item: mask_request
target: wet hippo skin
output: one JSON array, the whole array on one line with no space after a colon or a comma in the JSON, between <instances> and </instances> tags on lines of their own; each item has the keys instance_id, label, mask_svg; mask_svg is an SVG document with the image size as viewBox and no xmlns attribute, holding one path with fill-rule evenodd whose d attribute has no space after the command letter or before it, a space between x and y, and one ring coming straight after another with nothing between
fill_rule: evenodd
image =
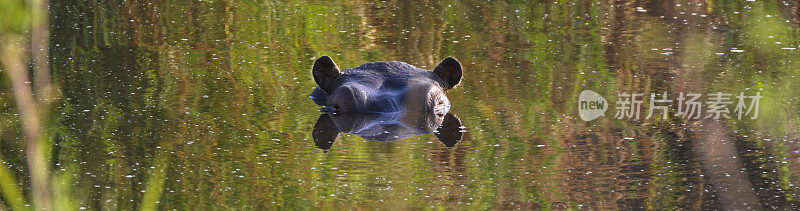
<instances>
[{"instance_id":1,"label":"wet hippo skin","mask_svg":"<svg viewBox=\"0 0 800 211\"><path fill-rule=\"evenodd\" d=\"M341 71L329 56L323 56L315 61L312 73L317 86L310 96L316 104L323 106L323 111L371 113L379 113L409 111L430 111L439 110L449 107L450 103L444 92L455 87L461 80L462 72L460 63L452 57L445 58L433 71L418 68L403 62L394 61L386 62L373 62L364 64L355 68L349 68Z\"/></svg>"},{"instance_id":2,"label":"wet hippo skin","mask_svg":"<svg viewBox=\"0 0 800 211\"><path fill-rule=\"evenodd\" d=\"M410 136L433 133L446 146L451 147L460 141L462 135L461 122L455 115L449 113L450 103L444 92L452 89L460 82L462 75L461 65L456 59L449 57L444 60L432 70L420 69L406 63L397 61L368 63L341 71L329 56L323 56L315 61L312 73L317 86L310 96L315 103L322 106L325 113L321 114L314 127L312 134L316 147L328 151L341 133L347 133L357 135L367 140L387 142L402 140Z\"/></svg>"}]
</instances>

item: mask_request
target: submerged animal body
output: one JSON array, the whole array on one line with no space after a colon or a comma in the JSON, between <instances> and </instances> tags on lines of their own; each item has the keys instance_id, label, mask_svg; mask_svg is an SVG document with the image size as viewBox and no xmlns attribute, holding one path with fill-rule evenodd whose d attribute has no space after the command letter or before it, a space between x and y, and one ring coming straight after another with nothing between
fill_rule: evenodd
<instances>
[{"instance_id":1,"label":"submerged animal body","mask_svg":"<svg viewBox=\"0 0 800 211\"><path fill-rule=\"evenodd\" d=\"M367 63L355 68L349 68L341 71L329 57L323 56L315 61L312 73L318 86L310 96L316 104L323 106L323 111L370 113L380 113L410 111L429 111L434 112L449 108L450 103L444 92L455 87L460 81L462 74L461 65L456 59L449 57L445 59L432 71L418 68L403 62L396 61Z\"/></svg>"}]
</instances>

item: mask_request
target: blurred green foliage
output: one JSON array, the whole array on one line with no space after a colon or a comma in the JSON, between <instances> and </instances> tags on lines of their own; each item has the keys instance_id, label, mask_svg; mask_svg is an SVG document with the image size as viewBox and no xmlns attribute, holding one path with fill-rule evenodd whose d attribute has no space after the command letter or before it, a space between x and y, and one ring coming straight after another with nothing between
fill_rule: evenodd
<instances>
[{"instance_id":1,"label":"blurred green foliage","mask_svg":"<svg viewBox=\"0 0 800 211\"><path fill-rule=\"evenodd\" d=\"M3 34L23 34L30 27L31 21L31 11L26 1L14 0L5 0L0 2L0 14L3 14L3 18L0 22L0 32L3 32Z\"/></svg>"}]
</instances>

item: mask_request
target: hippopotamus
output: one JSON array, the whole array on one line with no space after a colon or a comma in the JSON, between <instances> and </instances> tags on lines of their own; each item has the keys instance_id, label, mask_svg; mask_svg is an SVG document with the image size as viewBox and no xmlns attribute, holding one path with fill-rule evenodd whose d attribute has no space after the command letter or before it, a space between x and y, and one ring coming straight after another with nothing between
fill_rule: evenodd
<instances>
[{"instance_id":1,"label":"hippopotamus","mask_svg":"<svg viewBox=\"0 0 800 211\"><path fill-rule=\"evenodd\" d=\"M332 147L333 143L337 140L340 133L349 133L371 141L389 142L401 140L411 136L425 134L435 134L436 138L447 147L453 147L461 140L464 130L460 120L454 115L450 113L443 114L436 112L404 112L382 113L351 113L341 113L336 115L325 113L320 115L313 129L312 136L316 146L326 152Z\"/></svg>"},{"instance_id":2,"label":"hippopotamus","mask_svg":"<svg viewBox=\"0 0 800 211\"><path fill-rule=\"evenodd\" d=\"M310 96L317 105L323 106L322 111L340 113L346 112L367 113L386 113L406 111L433 111L445 109L450 107L450 102L444 93L458 85L462 77L462 70L461 65L455 58L447 57L432 70L421 69L406 63L397 61L365 63L357 67L340 70L331 58L327 56L322 56L315 61L312 71L313 78L318 86L314 90Z\"/></svg>"}]
</instances>

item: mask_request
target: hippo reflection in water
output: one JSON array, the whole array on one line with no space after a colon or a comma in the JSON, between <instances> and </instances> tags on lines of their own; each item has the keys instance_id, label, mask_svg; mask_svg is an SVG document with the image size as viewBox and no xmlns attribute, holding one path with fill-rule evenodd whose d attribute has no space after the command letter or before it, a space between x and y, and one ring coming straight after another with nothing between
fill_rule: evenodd
<instances>
[{"instance_id":1,"label":"hippo reflection in water","mask_svg":"<svg viewBox=\"0 0 800 211\"><path fill-rule=\"evenodd\" d=\"M401 140L413 135L434 133L437 127L442 126L437 136L446 146L453 146L461 137L460 121L453 114L448 114L450 103L444 92L452 89L460 82L462 75L461 65L456 59L449 57L445 59L431 71L418 68L403 62L394 61L368 63L341 71L329 56L323 56L315 61L312 73L317 86L310 96L317 105L323 106L322 111L327 112L319 117L314 130L314 140L318 147L328 150L340 132L349 133L358 135L368 140L383 141L392 141ZM444 134L453 130L454 134Z\"/></svg>"},{"instance_id":2,"label":"hippo reflection in water","mask_svg":"<svg viewBox=\"0 0 800 211\"><path fill-rule=\"evenodd\" d=\"M429 134L433 133L441 143L448 147L453 147L461 140L463 129L460 120L452 114L448 113L444 115L430 112L396 112L394 113L359 113L321 114L314 127L312 135L316 146L321 149L326 150L330 149L340 133L347 133L357 135L367 140L387 142L401 140L414 135Z\"/></svg>"}]
</instances>

